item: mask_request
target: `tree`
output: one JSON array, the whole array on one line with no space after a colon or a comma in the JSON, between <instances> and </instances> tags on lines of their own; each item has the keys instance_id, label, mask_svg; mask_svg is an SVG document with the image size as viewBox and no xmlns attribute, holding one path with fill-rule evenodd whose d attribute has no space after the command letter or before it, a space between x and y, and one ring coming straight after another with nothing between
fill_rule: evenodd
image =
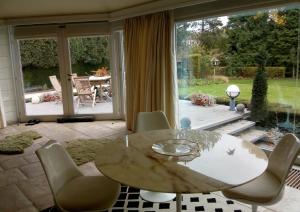
<instances>
[{"instance_id":1,"label":"tree","mask_svg":"<svg viewBox=\"0 0 300 212\"><path fill-rule=\"evenodd\" d=\"M235 16L229 17L229 20L226 32L228 36L228 44L226 54L228 68L228 72L234 74L239 71L240 67L247 66L255 66L256 64L255 58L260 50L267 51L270 56L267 66L282 66L286 67L290 70L292 70L293 64L293 60L290 52L292 48L297 48L297 37L299 29L298 23L299 13L299 9L291 9L287 10L271 10L267 12L259 12L254 15L246 16Z\"/></svg>"},{"instance_id":2,"label":"tree","mask_svg":"<svg viewBox=\"0 0 300 212\"><path fill-rule=\"evenodd\" d=\"M56 67L58 63L57 56L57 42L53 39L35 39L33 40L20 40L19 42L21 58L22 66L24 67L29 66L36 67L40 67L47 68Z\"/></svg>"},{"instance_id":3,"label":"tree","mask_svg":"<svg viewBox=\"0 0 300 212\"><path fill-rule=\"evenodd\" d=\"M69 39L70 50L71 64L83 64L96 66L101 67L110 67L109 50L109 36L104 36L102 37L86 37L80 38L78 37ZM24 67L47 68L45 69L56 67L58 67L57 42L53 39L33 39L31 40L20 40L19 42L22 66Z\"/></svg>"},{"instance_id":4,"label":"tree","mask_svg":"<svg viewBox=\"0 0 300 212\"><path fill-rule=\"evenodd\" d=\"M253 83L252 91L251 106L251 119L256 122L263 122L267 116L267 92L268 88L267 79L263 62L261 60L261 62L255 76Z\"/></svg>"}]
</instances>

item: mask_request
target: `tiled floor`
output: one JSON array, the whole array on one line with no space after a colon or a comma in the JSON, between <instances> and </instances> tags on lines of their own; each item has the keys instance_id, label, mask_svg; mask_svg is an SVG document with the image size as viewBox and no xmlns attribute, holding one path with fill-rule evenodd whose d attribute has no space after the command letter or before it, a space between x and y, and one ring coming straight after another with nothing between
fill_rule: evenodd
<instances>
[{"instance_id":1,"label":"tiled floor","mask_svg":"<svg viewBox=\"0 0 300 212\"><path fill-rule=\"evenodd\" d=\"M4 129L0 130L0 139L8 135L17 133L28 130L37 130L43 137L35 141L33 145L25 150L25 153L20 155L0 155L0 212L35 212L49 207L53 205L52 196L48 184L41 166L34 152L46 142L50 139L54 139L61 142L78 138L115 138L126 135L128 132L125 127L125 123L121 121L103 121L99 122L79 123L68 123L64 124L50 123L41 123L33 126L15 125L10 126ZM260 207L258 211L298 212L300 207L300 191L286 186L285 195L281 201L275 205L264 207ZM100 174L92 162L81 166L80 169L87 175L96 175ZM241 204L239 208L243 211L251 211L248 205ZM224 198L219 191L212 194L217 198Z\"/></svg>"}]
</instances>

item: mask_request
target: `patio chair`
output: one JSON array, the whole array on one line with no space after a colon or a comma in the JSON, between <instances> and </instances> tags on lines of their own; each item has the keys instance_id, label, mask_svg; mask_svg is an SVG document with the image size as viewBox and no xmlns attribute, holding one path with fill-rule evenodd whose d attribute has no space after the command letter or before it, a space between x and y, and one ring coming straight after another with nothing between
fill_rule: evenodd
<instances>
[{"instance_id":1,"label":"patio chair","mask_svg":"<svg viewBox=\"0 0 300 212\"><path fill-rule=\"evenodd\" d=\"M74 78L78 77L77 73L71 73L73 74L69 75L71 78L72 84L75 88L75 83Z\"/></svg>"},{"instance_id":2,"label":"patio chair","mask_svg":"<svg viewBox=\"0 0 300 212\"><path fill-rule=\"evenodd\" d=\"M101 97L104 97L106 102L111 102L112 100L112 95L111 84L109 83L104 83L106 84L101 84L101 88L99 89L101 89L100 93Z\"/></svg>"},{"instance_id":3,"label":"patio chair","mask_svg":"<svg viewBox=\"0 0 300 212\"><path fill-rule=\"evenodd\" d=\"M49 76L49 79L52 85L52 86L56 92L58 96L58 101L62 101L62 90L61 85L58 80L56 76L57 75L52 75L54 76Z\"/></svg>"},{"instance_id":4,"label":"patio chair","mask_svg":"<svg viewBox=\"0 0 300 212\"><path fill-rule=\"evenodd\" d=\"M286 134L281 140L270 155L269 160L268 166L265 172L257 178L250 182L227 190L222 191L225 197L232 199L248 204L252 204L252 211L255 212L257 211L257 205L269 205L273 204L277 202L282 198L284 191L285 181L292 166L299 152L300 148L300 141L295 135L291 134Z\"/></svg>"},{"instance_id":5,"label":"patio chair","mask_svg":"<svg viewBox=\"0 0 300 212\"><path fill-rule=\"evenodd\" d=\"M77 167L67 152L58 142L52 140L47 142L44 146L37 150L36 153L41 163L44 170L52 192L55 204L61 211L97 211L109 208L115 203L120 192L120 184L104 176L84 176Z\"/></svg>"},{"instance_id":6,"label":"patio chair","mask_svg":"<svg viewBox=\"0 0 300 212\"><path fill-rule=\"evenodd\" d=\"M90 102L92 103L92 107L94 107L96 102L95 100L96 98L97 89L95 89L90 85L89 78L88 76L84 76L82 77L74 77L74 84L77 91L78 98L77 99L77 106L79 107L80 104L86 104L86 103Z\"/></svg>"},{"instance_id":7,"label":"patio chair","mask_svg":"<svg viewBox=\"0 0 300 212\"><path fill-rule=\"evenodd\" d=\"M138 113L137 119L136 132L150 131L151 130L169 129L171 128L166 116L162 111L156 111L154 112L142 112ZM171 193L167 193L155 192L145 190L141 190L140 192L140 196L145 200L152 202L164 202L169 201L175 198L176 194Z\"/></svg>"}]
</instances>

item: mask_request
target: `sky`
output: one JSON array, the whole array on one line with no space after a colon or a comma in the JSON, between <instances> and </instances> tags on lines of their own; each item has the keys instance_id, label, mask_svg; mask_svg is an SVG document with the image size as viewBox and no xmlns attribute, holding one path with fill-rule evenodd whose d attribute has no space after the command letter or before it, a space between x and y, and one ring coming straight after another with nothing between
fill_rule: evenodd
<instances>
[{"instance_id":1,"label":"sky","mask_svg":"<svg viewBox=\"0 0 300 212\"><path fill-rule=\"evenodd\" d=\"M226 26L228 22L228 16L220 16L222 17L217 17L218 19L222 21L224 27L225 26ZM196 32L199 28L200 30L200 26L196 27L192 27L187 29L188 31L192 31L196 30ZM201 21L201 19L198 20ZM196 21L197 23L197 20Z\"/></svg>"}]
</instances>

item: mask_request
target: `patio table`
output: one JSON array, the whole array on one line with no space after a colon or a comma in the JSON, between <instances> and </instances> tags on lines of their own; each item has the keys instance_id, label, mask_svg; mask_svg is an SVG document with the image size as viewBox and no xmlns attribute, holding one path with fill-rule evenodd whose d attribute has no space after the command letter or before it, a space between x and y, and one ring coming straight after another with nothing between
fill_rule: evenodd
<instances>
[{"instance_id":1,"label":"patio table","mask_svg":"<svg viewBox=\"0 0 300 212\"><path fill-rule=\"evenodd\" d=\"M97 153L95 163L97 168L106 176L123 184L142 189L159 192L176 193L177 211L181 211L181 194L186 193L201 193L218 191L234 187L250 181L254 179L264 172L268 164L268 159L265 153L253 144L230 135L207 131L191 130L178 130L169 129L165 130L159 130L137 133L129 135L124 138L105 144ZM157 153L163 149L162 154ZM192 147L190 150L185 147Z\"/></svg>"},{"instance_id":2,"label":"patio table","mask_svg":"<svg viewBox=\"0 0 300 212\"><path fill-rule=\"evenodd\" d=\"M104 76L100 77L96 76L89 76L89 80L92 86L93 85L100 85L100 87L102 83L106 81L111 79L111 76Z\"/></svg>"},{"instance_id":3,"label":"patio table","mask_svg":"<svg viewBox=\"0 0 300 212\"><path fill-rule=\"evenodd\" d=\"M111 76L104 76L100 77L96 76L89 76L89 80L91 85L94 86L99 86L99 90L100 94L99 92L100 97L102 97L102 91L103 93L102 85L106 83L105 82L108 80L111 80Z\"/></svg>"}]
</instances>

